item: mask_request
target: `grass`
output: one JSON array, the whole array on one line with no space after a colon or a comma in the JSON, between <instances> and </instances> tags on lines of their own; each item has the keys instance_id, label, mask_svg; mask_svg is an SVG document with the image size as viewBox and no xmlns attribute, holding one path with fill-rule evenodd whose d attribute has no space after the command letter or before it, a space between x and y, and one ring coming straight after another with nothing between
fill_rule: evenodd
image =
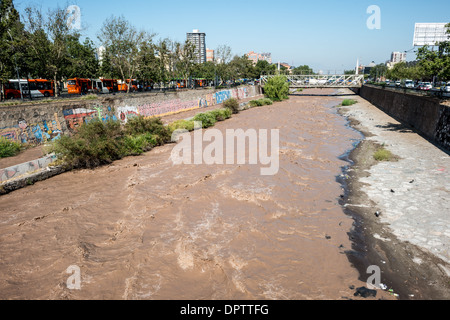
<instances>
[{"instance_id":1,"label":"grass","mask_svg":"<svg viewBox=\"0 0 450 320\"><path fill-rule=\"evenodd\" d=\"M0 158L12 157L13 156L17 155L22 149L22 144L18 142L13 141L3 137L0 137Z\"/></svg>"},{"instance_id":2,"label":"grass","mask_svg":"<svg viewBox=\"0 0 450 320\"><path fill-rule=\"evenodd\" d=\"M388 150L382 147L380 147L374 154L373 156L376 161L392 161L394 158L393 154Z\"/></svg>"},{"instance_id":3,"label":"grass","mask_svg":"<svg viewBox=\"0 0 450 320\"><path fill-rule=\"evenodd\" d=\"M357 103L357 101L352 99L347 99L343 100L343 101L341 105L344 106L350 106Z\"/></svg>"}]
</instances>

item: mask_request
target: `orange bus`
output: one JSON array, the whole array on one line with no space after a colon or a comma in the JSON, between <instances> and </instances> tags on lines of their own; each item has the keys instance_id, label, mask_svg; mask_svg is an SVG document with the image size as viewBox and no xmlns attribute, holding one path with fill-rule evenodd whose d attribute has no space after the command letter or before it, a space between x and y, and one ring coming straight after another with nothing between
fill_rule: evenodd
<instances>
[{"instance_id":1,"label":"orange bus","mask_svg":"<svg viewBox=\"0 0 450 320\"><path fill-rule=\"evenodd\" d=\"M79 94L79 95L83 94L87 94L92 88L91 80L89 79L85 79L75 78L73 79L69 79L68 82L68 93L71 94Z\"/></svg>"},{"instance_id":2,"label":"orange bus","mask_svg":"<svg viewBox=\"0 0 450 320\"><path fill-rule=\"evenodd\" d=\"M54 82L49 80L41 79L21 79L19 88L19 80L12 79L8 81L5 85L5 91L4 93L6 98L9 99L21 98L20 88L22 89L22 93L23 97L29 97L31 93L31 98L44 97L51 97L55 95L54 86Z\"/></svg>"},{"instance_id":3,"label":"orange bus","mask_svg":"<svg viewBox=\"0 0 450 320\"><path fill-rule=\"evenodd\" d=\"M130 92L137 92L138 90L138 83L136 79L134 79L130 81L130 79L125 80L127 81L120 81L120 83L118 85L118 89L119 91L128 92L128 85L130 85Z\"/></svg>"}]
</instances>

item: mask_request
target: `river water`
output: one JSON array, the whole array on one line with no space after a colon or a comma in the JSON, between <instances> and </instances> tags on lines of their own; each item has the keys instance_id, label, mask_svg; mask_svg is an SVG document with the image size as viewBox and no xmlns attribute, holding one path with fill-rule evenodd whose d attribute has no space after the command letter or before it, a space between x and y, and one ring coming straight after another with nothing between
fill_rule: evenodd
<instances>
[{"instance_id":1,"label":"river water","mask_svg":"<svg viewBox=\"0 0 450 320\"><path fill-rule=\"evenodd\" d=\"M301 299L340 299L353 296L352 286L362 286L357 270L350 263L345 252L353 247L348 235L354 220L345 214L338 201L343 189L336 179L346 162L338 158L351 148L362 135L346 126L346 121L331 106L340 102L338 98L328 97L292 96L288 101L245 111L213 127L223 132L227 129L279 129L280 144L279 171L273 177L260 174L261 165L242 164L238 165L174 165L170 158L175 143L156 148L142 156L130 157L101 168L69 172L0 197L0 299L154 299L158 300L187 299L225 300L256 299L296 300ZM79 290L68 287L70 266L76 266L80 272Z\"/></svg>"}]
</instances>

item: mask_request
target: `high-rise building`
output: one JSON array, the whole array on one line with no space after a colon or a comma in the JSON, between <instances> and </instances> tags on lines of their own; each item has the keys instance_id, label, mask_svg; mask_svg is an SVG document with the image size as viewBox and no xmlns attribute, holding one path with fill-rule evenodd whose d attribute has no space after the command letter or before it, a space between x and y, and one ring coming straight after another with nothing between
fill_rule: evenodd
<instances>
[{"instance_id":1,"label":"high-rise building","mask_svg":"<svg viewBox=\"0 0 450 320\"><path fill-rule=\"evenodd\" d=\"M208 49L207 47L206 52L206 61L209 62L213 62L214 60L214 52L216 52L212 49Z\"/></svg>"},{"instance_id":2,"label":"high-rise building","mask_svg":"<svg viewBox=\"0 0 450 320\"><path fill-rule=\"evenodd\" d=\"M198 29L194 29L192 33L187 33L187 40L191 42L195 47L196 62L198 63L202 63L206 62L206 43L205 41L206 35L205 33L201 33Z\"/></svg>"},{"instance_id":3,"label":"high-rise building","mask_svg":"<svg viewBox=\"0 0 450 320\"><path fill-rule=\"evenodd\" d=\"M391 57L391 58L390 62L394 64L397 63L406 61L406 53L404 52L392 52Z\"/></svg>"}]
</instances>

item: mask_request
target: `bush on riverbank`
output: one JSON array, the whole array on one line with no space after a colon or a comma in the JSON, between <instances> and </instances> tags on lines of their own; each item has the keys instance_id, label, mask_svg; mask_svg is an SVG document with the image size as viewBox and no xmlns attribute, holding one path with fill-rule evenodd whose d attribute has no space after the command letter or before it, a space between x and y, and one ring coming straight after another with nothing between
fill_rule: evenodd
<instances>
[{"instance_id":1,"label":"bush on riverbank","mask_svg":"<svg viewBox=\"0 0 450 320\"><path fill-rule=\"evenodd\" d=\"M341 105L344 106L350 106L357 103L357 101L352 99L347 99L343 100L343 101Z\"/></svg>"},{"instance_id":2,"label":"bush on riverbank","mask_svg":"<svg viewBox=\"0 0 450 320\"><path fill-rule=\"evenodd\" d=\"M105 164L109 164L126 156L133 155L138 155L150 150L156 146L162 145L170 141L170 136L169 131L158 118L153 118L147 119L143 117L134 117L123 128L120 122L111 120L105 122L98 120L83 124L73 136L62 136L61 139L55 141L51 150L57 154L60 160L68 166L74 168L93 168Z\"/></svg>"},{"instance_id":3,"label":"bush on riverbank","mask_svg":"<svg viewBox=\"0 0 450 320\"><path fill-rule=\"evenodd\" d=\"M394 159L394 157L392 153L388 150L382 147L381 146L374 154L374 159L378 161L390 161Z\"/></svg>"},{"instance_id":4,"label":"bush on riverbank","mask_svg":"<svg viewBox=\"0 0 450 320\"><path fill-rule=\"evenodd\" d=\"M273 101L281 101L285 100L289 98L289 85L286 77L281 75L277 76L269 79L264 87L264 92L266 97L271 99Z\"/></svg>"},{"instance_id":5,"label":"bush on riverbank","mask_svg":"<svg viewBox=\"0 0 450 320\"><path fill-rule=\"evenodd\" d=\"M21 151L22 147L21 143L9 140L9 139L2 137L0 137L0 158L11 157L16 155Z\"/></svg>"},{"instance_id":6,"label":"bush on riverbank","mask_svg":"<svg viewBox=\"0 0 450 320\"><path fill-rule=\"evenodd\" d=\"M268 98L263 98L265 99L253 100L249 102L250 107L257 107L267 105L272 105L273 103L273 101L272 100Z\"/></svg>"},{"instance_id":7,"label":"bush on riverbank","mask_svg":"<svg viewBox=\"0 0 450 320\"><path fill-rule=\"evenodd\" d=\"M223 103L223 107L231 110L233 114L238 114L240 110L239 109L239 103L237 99L233 98L227 100Z\"/></svg>"}]
</instances>

